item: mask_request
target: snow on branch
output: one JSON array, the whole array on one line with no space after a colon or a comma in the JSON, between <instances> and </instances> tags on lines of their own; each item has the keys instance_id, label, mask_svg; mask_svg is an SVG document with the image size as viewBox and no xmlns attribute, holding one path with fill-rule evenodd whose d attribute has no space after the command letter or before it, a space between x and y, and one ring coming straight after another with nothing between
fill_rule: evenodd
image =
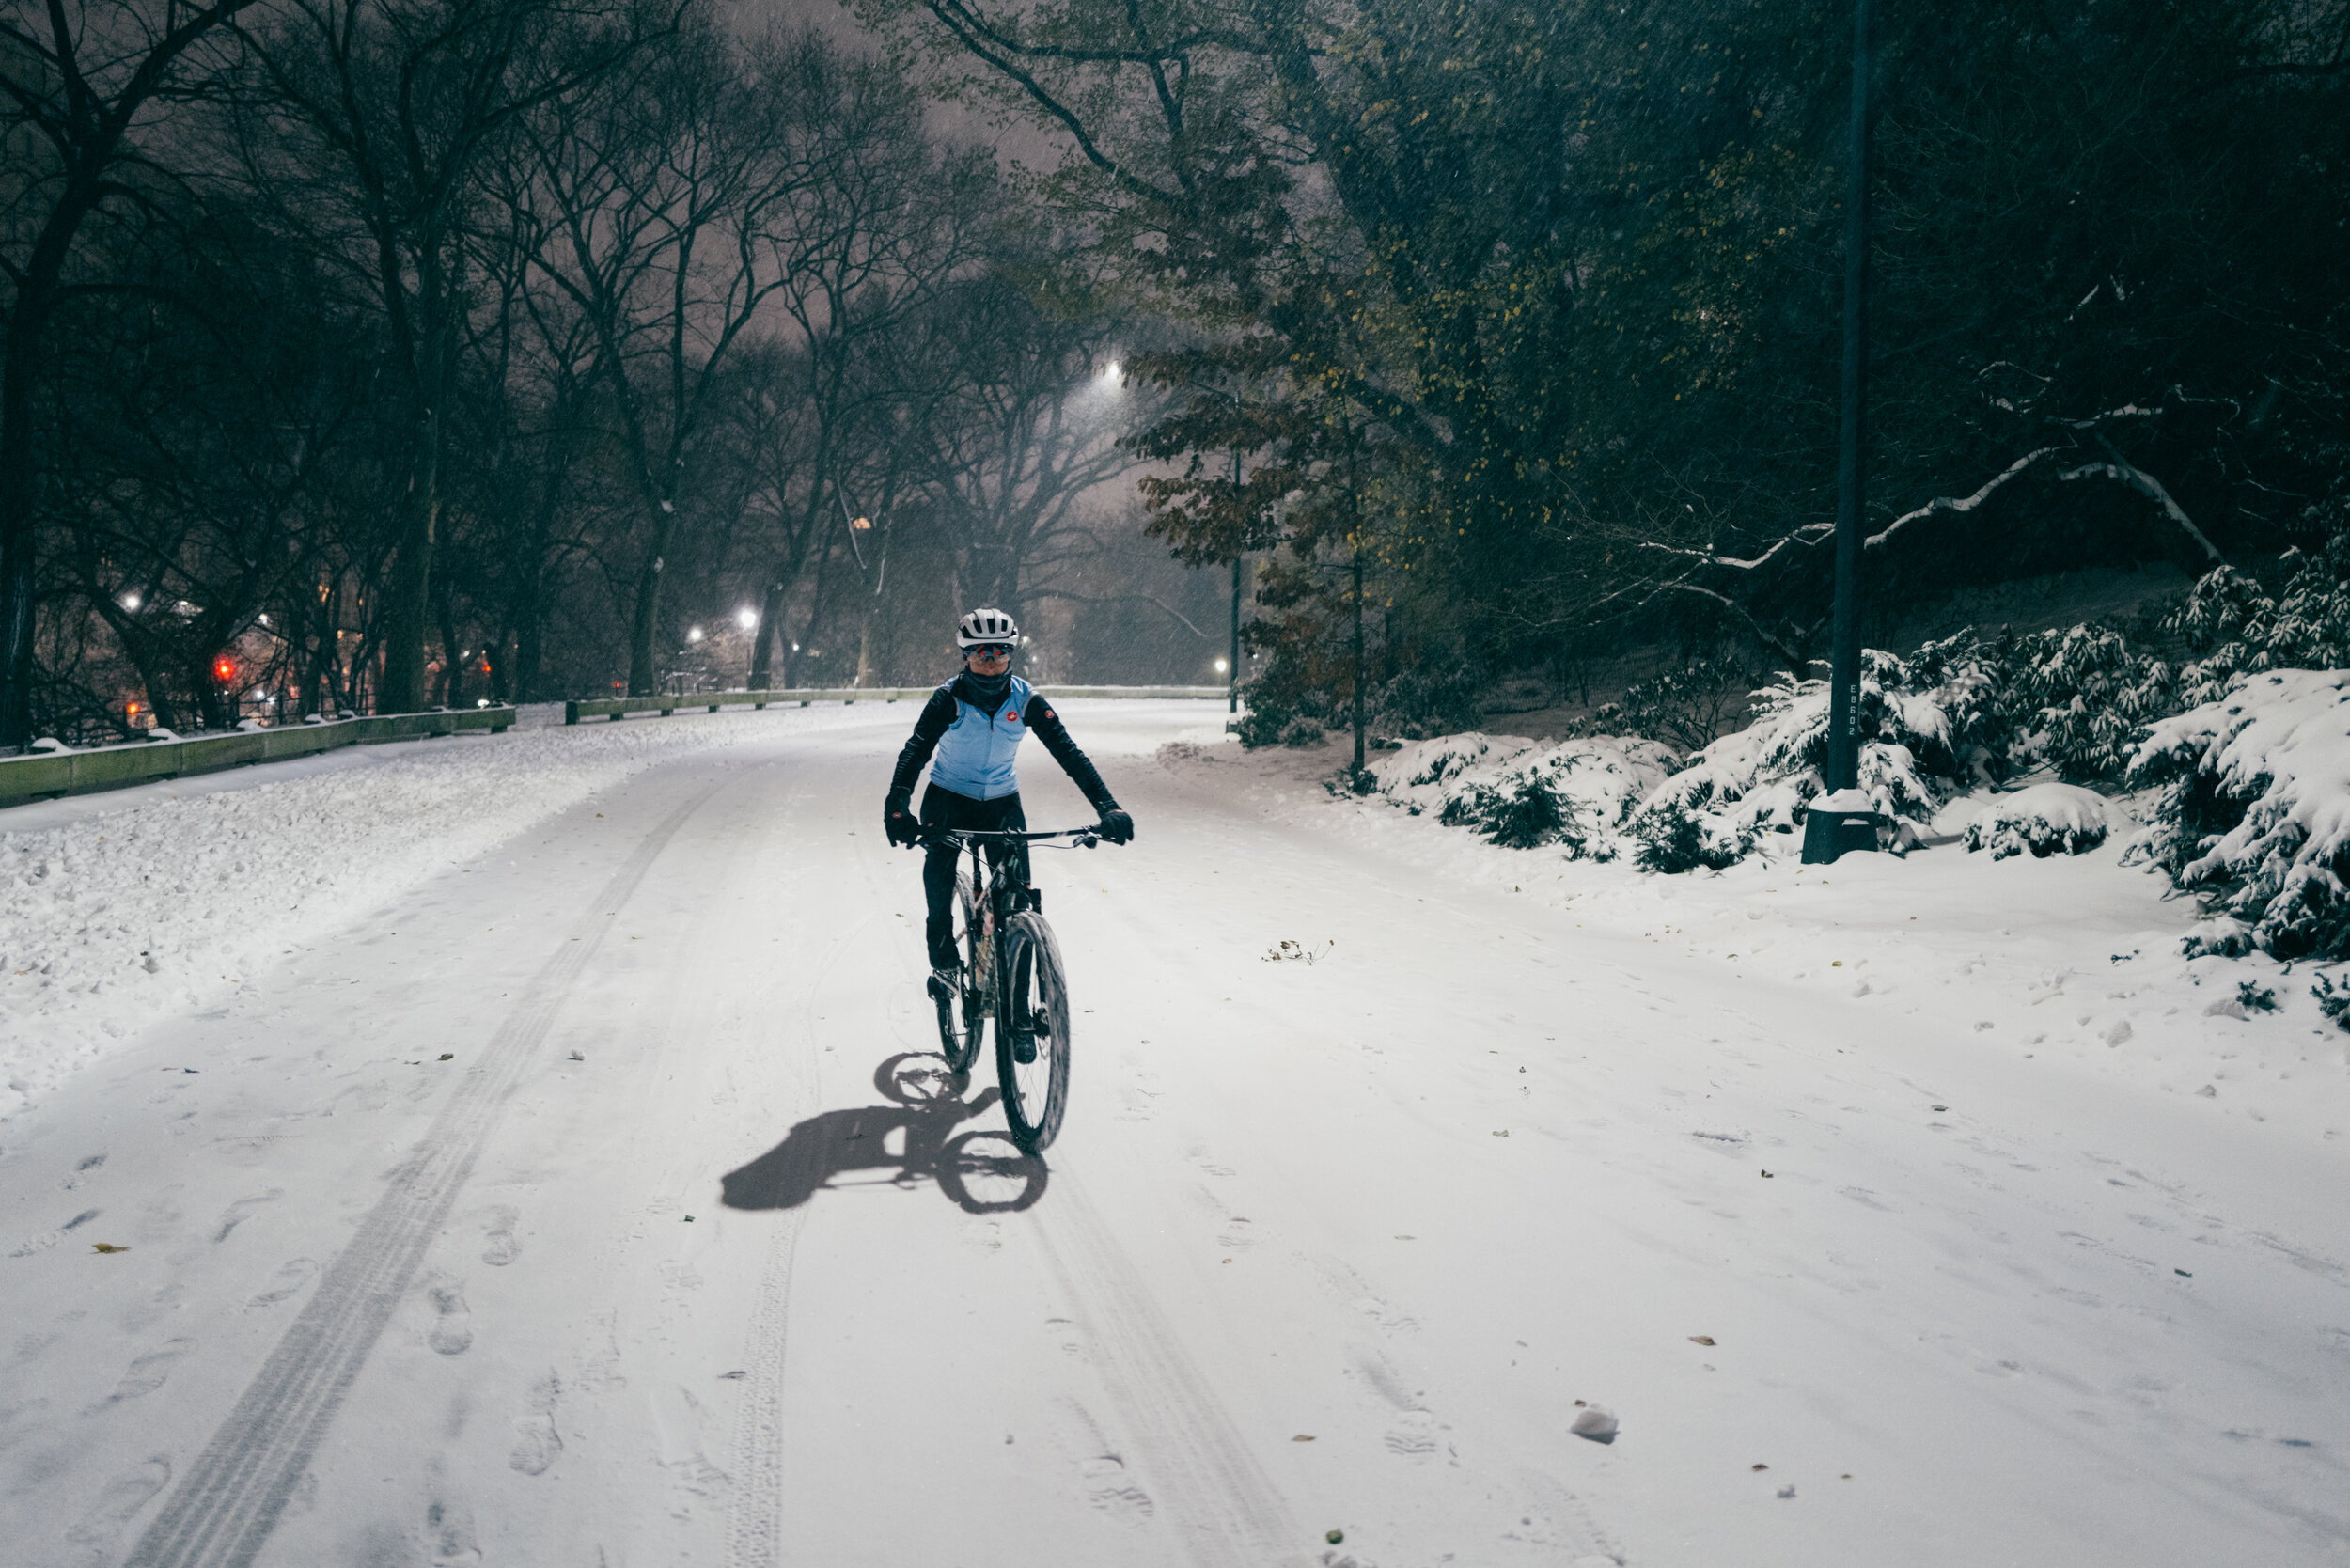
<instances>
[{"instance_id":1,"label":"snow on branch","mask_svg":"<svg viewBox=\"0 0 2350 1568\"><path fill-rule=\"evenodd\" d=\"M2037 449L2019 459L1971 494L1965 497L1937 497L1895 519L1881 531L1865 539L1865 548L1877 548L1905 525L1939 511L1968 512L1980 507L1996 492L2041 460L2053 454L2058 448L2051 447Z\"/></svg>"},{"instance_id":2,"label":"snow on branch","mask_svg":"<svg viewBox=\"0 0 2350 1568\"><path fill-rule=\"evenodd\" d=\"M2108 453L2108 463L2086 464L2059 475L2064 481L2098 474L2117 479L2155 502L2184 530L2203 548L2212 561L2224 564L2224 557L2187 515L2158 479L2128 462L2112 443L2100 435L2099 441Z\"/></svg>"},{"instance_id":3,"label":"snow on branch","mask_svg":"<svg viewBox=\"0 0 2350 1568\"><path fill-rule=\"evenodd\" d=\"M1756 557L1745 558L1723 557L1707 550L1695 550L1646 541L1642 547L1700 560L1706 564L1740 570L1753 570L1764 565L1790 543L1813 544L1822 537L1834 534L1834 525L1822 523L1803 525L1777 541Z\"/></svg>"}]
</instances>

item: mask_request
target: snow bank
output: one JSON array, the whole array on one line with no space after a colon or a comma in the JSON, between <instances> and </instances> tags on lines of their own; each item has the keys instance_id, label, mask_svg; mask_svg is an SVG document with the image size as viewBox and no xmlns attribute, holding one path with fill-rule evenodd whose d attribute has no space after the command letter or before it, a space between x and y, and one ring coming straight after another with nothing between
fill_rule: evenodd
<instances>
[{"instance_id":1,"label":"snow bank","mask_svg":"<svg viewBox=\"0 0 2350 1568\"><path fill-rule=\"evenodd\" d=\"M1610 861L1627 848L1623 826L1640 799L1668 776L1677 756L1660 743L1634 737L1592 736L1539 747L1529 740L1472 734L1446 736L1410 745L1371 766L1380 793L1416 816L1432 811L1446 824L1471 827L1495 843L1516 849L1559 843L1573 856Z\"/></svg>"},{"instance_id":2,"label":"snow bank","mask_svg":"<svg viewBox=\"0 0 2350 1568\"><path fill-rule=\"evenodd\" d=\"M2188 951L2223 951L2245 941L2280 958L2350 958L2350 670L2278 670L2240 678L2226 697L2154 724L2131 761L2131 783L2166 785L2151 851L2179 886L2207 893L2207 913L2232 917L2232 927L2199 927Z\"/></svg>"},{"instance_id":3,"label":"snow bank","mask_svg":"<svg viewBox=\"0 0 2350 1568\"><path fill-rule=\"evenodd\" d=\"M2102 794L2076 785L2045 782L1995 799L1976 815L1965 830L1965 845L1970 852L1989 849L1995 860L2026 854L2044 858L2057 851L2078 855L2104 843L2118 814Z\"/></svg>"},{"instance_id":4,"label":"snow bank","mask_svg":"<svg viewBox=\"0 0 2350 1568\"><path fill-rule=\"evenodd\" d=\"M13 1115L121 1038L166 1013L201 1006L300 941L310 944L410 887L648 765L763 734L774 716L724 715L531 731L436 742L372 764L235 789L140 800L62 825L11 830L0 812L0 1117Z\"/></svg>"}]
</instances>

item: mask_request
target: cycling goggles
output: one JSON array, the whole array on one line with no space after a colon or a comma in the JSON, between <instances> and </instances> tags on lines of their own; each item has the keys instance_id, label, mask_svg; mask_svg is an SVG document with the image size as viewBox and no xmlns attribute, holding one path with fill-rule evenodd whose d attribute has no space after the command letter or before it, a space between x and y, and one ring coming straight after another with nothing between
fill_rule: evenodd
<instances>
[{"instance_id":1,"label":"cycling goggles","mask_svg":"<svg viewBox=\"0 0 2350 1568\"><path fill-rule=\"evenodd\" d=\"M965 651L968 656L978 658L1010 657L1012 650L1009 644L991 643L972 646Z\"/></svg>"}]
</instances>

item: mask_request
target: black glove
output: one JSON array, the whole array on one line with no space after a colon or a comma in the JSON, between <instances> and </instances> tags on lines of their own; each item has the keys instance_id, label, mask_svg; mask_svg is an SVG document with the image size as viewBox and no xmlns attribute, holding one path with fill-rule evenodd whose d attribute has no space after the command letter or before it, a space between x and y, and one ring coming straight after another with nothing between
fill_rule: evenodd
<instances>
[{"instance_id":1,"label":"black glove","mask_svg":"<svg viewBox=\"0 0 2350 1568\"><path fill-rule=\"evenodd\" d=\"M912 846L919 841L921 826L911 811L911 798L908 793L892 792L886 798L885 808L885 831L892 845Z\"/></svg>"},{"instance_id":2,"label":"black glove","mask_svg":"<svg viewBox=\"0 0 2350 1568\"><path fill-rule=\"evenodd\" d=\"M1130 815L1112 803L1100 808L1100 823L1098 831L1101 838L1114 844L1122 845L1131 842L1135 834L1134 823Z\"/></svg>"}]
</instances>

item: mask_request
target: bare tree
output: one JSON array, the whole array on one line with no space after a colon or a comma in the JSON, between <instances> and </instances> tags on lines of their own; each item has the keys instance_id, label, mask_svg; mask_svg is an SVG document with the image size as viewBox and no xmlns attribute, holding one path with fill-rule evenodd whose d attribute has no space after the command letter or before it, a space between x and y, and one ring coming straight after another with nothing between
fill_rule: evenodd
<instances>
[{"instance_id":1,"label":"bare tree","mask_svg":"<svg viewBox=\"0 0 2350 1568\"><path fill-rule=\"evenodd\" d=\"M60 304L79 292L110 287L109 279L71 277L77 242L92 215L110 208L139 208L147 198L121 174L125 165L142 159L133 133L183 77L191 46L232 19L253 0L216 0L209 6L164 0L69 8L60 0L49 0L39 11L26 0L10 0L0 24L0 142L16 170L0 179L8 222L0 244L0 274L8 284L4 356L0 356L0 747L22 749L31 739L35 590L36 425L34 388L46 332Z\"/></svg>"},{"instance_id":2,"label":"bare tree","mask_svg":"<svg viewBox=\"0 0 2350 1568\"><path fill-rule=\"evenodd\" d=\"M261 118L246 129L248 168L308 223L382 311L386 362L405 408L400 540L386 609L381 705L392 709L422 707L446 430L467 299L465 221L488 154L531 112L581 91L624 62L670 24L666 14L621 8L579 10L549 0L297 0L264 26L244 29L258 83Z\"/></svg>"}]
</instances>

